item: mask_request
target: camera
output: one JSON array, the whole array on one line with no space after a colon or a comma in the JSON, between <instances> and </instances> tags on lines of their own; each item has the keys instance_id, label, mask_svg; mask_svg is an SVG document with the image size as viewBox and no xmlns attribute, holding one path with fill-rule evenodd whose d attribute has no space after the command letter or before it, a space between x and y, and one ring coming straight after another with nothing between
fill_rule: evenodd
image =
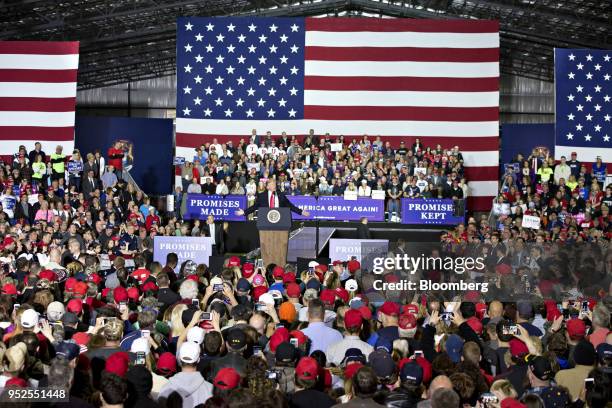
<instances>
[{"instance_id":1,"label":"camera","mask_svg":"<svg viewBox=\"0 0 612 408\"><path fill-rule=\"evenodd\" d=\"M209 312L202 312L200 316L200 322L203 321L208 321L212 320L211 313Z\"/></svg>"},{"instance_id":2,"label":"camera","mask_svg":"<svg viewBox=\"0 0 612 408\"><path fill-rule=\"evenodd\" d=\"M585 384L585 390L588 392L593 390L595 383L594 378L585 378L584 382Z\"/></svg>"},{"instance_id":3,"label":"camera","mask_svg":"<svg viewBox=\"0 0 612 408\"><path fill-rule=\"evenodd\" d=\"M198 308L199 308L199 299L195 298L193 299L192 300L192 305Z\"/></svg>"},{"instance_id":4,"label":"camera","mask_svg":"<svg viewBox=\"0 0 612 408\"><path fill-rule=\"evenodd\" d=\"M480 400L486 408L490 405L488 404L493 404L498 402L498 398L493 393L487 392L485 393L484 393L480 396Z\"/></svg>"},{"instance_id":5,"label":"camera","mask_svg":"<svg viewBox=\"0 0 612 408\"><path fill-rule=\"evenodd\" d=\"M223 291L223 284L214 284L213 286L213 290L214 292L218 292Z\"/></svg>"},{"instance_id":6,"label":"camera","mask_svg":"<svg viewBox=\"0 0 612 408\"><path fill-rule=\"evenodd\" d=\"M135 365L145 365L146 359L145 361L146 354L145 356L145 352L137 352L136 354Z\"/></svg>"},{"instance_id":7,"label":"camera","mask_svg":"<svg viewBox=\"0 0 612 408\"><path fill-rule=\"evenodd\" d=\"M514 324L510 325L504 325L502 331L503 334L506 335L519 335L520 333L518 326Z\"/></svg>"},{"instance_id":8,"label":"camera","mask_svg":"<svg viewBox=\"0 0 612 408\"><path fill-rule=\"evenodd\" d=\"M277 381L279 378L279 374L277 371L271 370L266 370L266 377L267 379Z\"/></svg>"},{"instance_id":9,"label":"camera","mask_svg":"<svg viewBox=\"0 0 612 408\"><path fill-rule=\"evenodd\" d=\"M454 315L453 312L443 312L442 314L441 312L440 318L442 321L449 322L451 321Z\"/></svg>"},{"instance_id":10,"label":"camera","mask_svg":"<svg viewBox=\"0 0 612 408\"><path fill-rule=\"evenodd\" d=\"M299 343L297 338L290 338L290 342L296 349L299 345Z\"/></svg>"}]
</instances>

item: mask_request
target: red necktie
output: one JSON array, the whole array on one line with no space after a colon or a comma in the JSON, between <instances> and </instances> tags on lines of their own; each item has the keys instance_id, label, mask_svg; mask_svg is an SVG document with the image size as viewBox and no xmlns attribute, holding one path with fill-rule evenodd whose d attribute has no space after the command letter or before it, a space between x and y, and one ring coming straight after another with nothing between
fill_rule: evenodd
<instances>
[{"instance_id":1,"label":"red necktie","mask_svg":"<svg viewBox=\"0 0 612 408\"><path fill-rule=\"evenodd\" d=\"M274 208L275 206L275 194L276 193L272 192L270 197L270 201L269 206L270 208Z\"/></svg>"}]
</instances>

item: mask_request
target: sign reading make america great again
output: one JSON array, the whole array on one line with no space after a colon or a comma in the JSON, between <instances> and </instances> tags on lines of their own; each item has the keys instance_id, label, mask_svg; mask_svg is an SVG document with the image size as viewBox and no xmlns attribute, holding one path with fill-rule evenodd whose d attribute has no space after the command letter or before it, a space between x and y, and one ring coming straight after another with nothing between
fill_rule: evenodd
<instances>
[{"instance_id":1,"label":"sign reading make america great again","mask_svg":"<svg viewBox=\"0 0 612 408\"><path fill-rule=\"evenodd\" d=\"M366 217L370 221L384 221L384 200L379 200L368 198L359 198L356 200L346 200L340 196L321 196L317 198L313 196L286 196L290 201L302 210L306 210L310 213L309 217L296 214L292 214L293 220L316 219L324 220L353 221L359 221L362 217Z\"/></svg>"},{"instance_id":2,"label":"sign reading make america great again","mask_svg":"<svg viewBox=\"0 0 612 408\"><path fill-rule=\"evenodd\" d=\"M247 197L244 195L229 195L225 196L217 195L191 194L187 194L186 208L186 212L182 217L186 219L198 219L205 220L207 216L212 214L216 220L239 221L245 221L245 216L236 216L235 212L240 209L247 209Z\"/></svg>"}]
</instances>

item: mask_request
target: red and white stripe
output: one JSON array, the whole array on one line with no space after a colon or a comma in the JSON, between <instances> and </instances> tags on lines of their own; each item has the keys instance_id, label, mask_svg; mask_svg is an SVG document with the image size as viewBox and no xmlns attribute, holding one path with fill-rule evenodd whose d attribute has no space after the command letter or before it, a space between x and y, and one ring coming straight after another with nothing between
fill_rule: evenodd
<instances>
[{"instance_id":1,"label":"red and white stripe","mask_svg":"<svg viewBox=\"0 0 612 408\"><path fill-rule=\"evenodd\" d=\"M45 151L51 153L55 150L55 146L59 144L64 147L64 153L70 154L74 146L74 133L77 75L79 56L79 42L1 41L0 46L0 155L8 156L17 152L20 145L25 145L28 150L33 149L35 141L41 142Z\"/></svg>"},{"instance_id":2,"label":"red and white stripe","mask_svg":"<svg viewBox=\"0 0 612 408\"><path fill-rule=\"evenodd\" d=\"M488 210L498 189L499 71L499 24L493 21L460 20L360 19L330 18L306 18L304 84L304 120L245 121L205 120L176 118L177 156L193 157L193 148L215 137L220 141L246 139L254 127L260 135L269 130L275 136L284 131L291 135L302 135L312 128L319 134L343 135L349 139L367 134L372 138L380 135L383 140L391 140L396 147L401 139L409 146L419 137L426 146L449 148L457 145L463 153L470 190L469 210Z\"/></svg>"}]
</instances>

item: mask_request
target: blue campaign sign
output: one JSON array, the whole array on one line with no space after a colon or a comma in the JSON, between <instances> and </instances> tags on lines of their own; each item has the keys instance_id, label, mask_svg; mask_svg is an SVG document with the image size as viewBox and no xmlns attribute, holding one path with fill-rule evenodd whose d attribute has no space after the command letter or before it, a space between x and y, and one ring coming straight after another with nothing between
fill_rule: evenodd
<instances>
[{"instance_id":1,"label":"blue campaign sign","mask_svg":"<svg viewBox=\"0 0 612 408\"><path fill-rule=\"evenodd\" d=\"M187 194L186 205L186 212L183 217L186 219L206 219L208 215L212 214L217 220L238 221L244 221L246 217L234 215L237 210L247 208L247 197L244 195L229 195L225 196L217 195L191 194Z\"/></svg>"},{"instance_id":2,"label":"blue campaign sign","mask_svg":"<svg viewBox=\"0 0 612 408\"><path fill-rule=\"evenodd\" d=\"M401 203L401 210L402 218L401 222L404 224L425 224L448 225L456 225L463 222L465 217L464 210L457 214L455 202L451 199L412 199L404 198Z\"/></svg>"},{"instance_id":3,"label":"blue campaign sign","mask_svg":"<svg viewBox=\"0 0 612 408\"><path fill-rule=\"evenodd\" d=\"M68 161L67 166L68 173L69 172L78 172L83 171L83 163L79 161Z\"/></svg>"},{"instance_id":4,"label":"blue campaign sign","mask_svg":"<svg viewBox=\"0 0 612 408\"><path fill-rule=\"evenodd\" d=\"M349 221L359 221L362 217L366 217L370 221L384 221L384 200L379 200L368 198L359 198L356 200L347 200L340 196L320 196L318 199L313 196L287 196L290 202L303 210L307 210L310 214L309 217L297 214L293 214L293 220L311 219Z\"/></svg>"}]
</instances>

